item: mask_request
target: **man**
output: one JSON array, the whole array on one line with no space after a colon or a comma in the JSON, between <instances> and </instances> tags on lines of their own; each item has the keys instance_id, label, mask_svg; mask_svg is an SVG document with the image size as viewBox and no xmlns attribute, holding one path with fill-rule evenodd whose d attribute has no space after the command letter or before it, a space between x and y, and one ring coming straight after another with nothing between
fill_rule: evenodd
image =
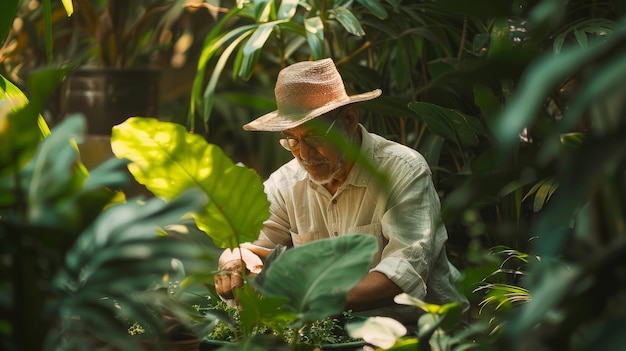
<instances>
[{"instance_id":1,"label":"man","mask_svg":"<svg viewBox=\"0 0 626 351\"><path fill-rule=\"evenodd\" d=\"M440 202L432 182L430 169L422 156L414 150L371 133L360 124L356 103L377 98L381 93L380 89L348 97L341 77L331 59L295 63L279 72L275 90L277 110L260 117L244 126L244 130L280 132L280 144L295 157L270 175L264 186L270 202L270 218L266 221L258 239L254 243L242 245L240 249L226 250L219 259L220 269L234 272L215 276L216 291L225 299L234 299L233 288L243 285L241 259L250 273L259 273L264 259L277 244L293 247L318 239L354 233L374 236L378 240L379 248L369 272L348 294L345 309L368 316L388 316L405 323L414 322L419 315L414 308L395 304L392 298L403 292L436 305L458 300L467 306L467 300L455 291L453 283L459 272L448 261L445 250L446 230L439 222ZM386 187L375 174L383 174L391 186ZM358 152L350 152L346 145L353 145Z\"/></svg>"}]
</instances>

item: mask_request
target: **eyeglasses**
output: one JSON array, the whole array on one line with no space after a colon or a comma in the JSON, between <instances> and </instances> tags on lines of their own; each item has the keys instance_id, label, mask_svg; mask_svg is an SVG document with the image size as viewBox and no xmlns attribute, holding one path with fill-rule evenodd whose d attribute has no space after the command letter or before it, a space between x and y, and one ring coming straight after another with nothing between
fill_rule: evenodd
<instances>
[{"instance_id":1,"label":"eyeglasses","mask_svg":"<svg viewBox=\"0 0 626 351\"><path fill-rule=\"evenodd\" d=\"M289 151L294 151L299 149L301 143L305 143L311 147L316 148L324 146L328 144L327 137L337 120L338 119L334 119L325 133L321 134L322 135L315 134L304 136L303 138L299 139L289 136L282 134L279 140L280 145L284 148Z\"/></svg>"}]
</instances>

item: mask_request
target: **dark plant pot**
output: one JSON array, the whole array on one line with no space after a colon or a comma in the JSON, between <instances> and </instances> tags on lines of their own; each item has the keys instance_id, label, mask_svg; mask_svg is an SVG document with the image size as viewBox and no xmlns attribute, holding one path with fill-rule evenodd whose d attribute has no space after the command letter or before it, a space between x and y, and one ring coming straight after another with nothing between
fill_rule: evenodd
<instances>
[{"instance_id":1,"label":"dark plant pot","mask_svg":"<svg viewBox=\"0 0 626 351\"><path fill-rule=\"evenodd\" d=\"M112 127L122 122L131 116L156 117L159 98L158 84L160 75L159 71L150 69L126 69L95 67L81 67L68 75L62 86L61 101L61 117L76 113L83 113L87 119L88 129L88 134L95 135L110 135Z\"/></svg>"},{"instance_id":2,"label":"dark plant pot","mask_svg":"<svg viewBox=\"0 0 626 351\"><path fill-rule=\"evenodd\" d=\"M88 169L92 169L106 160L114 156L111 150L110 141L112 127L123 122L131 116L156 117L158 108L159 98L158 84L160 75L159 70L147 69L130 69L95 67L81 67L68 75L62 86L61 95L61 118L77 113L83 114L87 122L87 135L84 141L79 145L82 161ZM136 182L132 177L129 187L125 191L128 196L142 195L148 197L154 196L144 186Z\"/></svg>"}]
</instances>

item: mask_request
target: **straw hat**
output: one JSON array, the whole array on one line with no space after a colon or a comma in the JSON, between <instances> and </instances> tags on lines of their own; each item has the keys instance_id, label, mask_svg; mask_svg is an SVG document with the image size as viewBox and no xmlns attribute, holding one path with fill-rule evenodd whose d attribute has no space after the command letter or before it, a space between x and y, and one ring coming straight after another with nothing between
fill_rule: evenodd
<instances>
[{"instance_id":1,"label":"straw hat","mask_svg":"<svg viewBox=\"0 0 626 351\"><path fill-rule=\"evenodd\" d=\"M349 96L347 95L343 81L332 60L329 58L316 61L306 61L295 63L281 70L278 76L275 89L275 94L277 106L277 110L264 115L243 126L243 130L254 131L281 131L293 128L330 111L349 104L373 99L381 95L381 90L377 89L370 92Z\"/></svg>"}]
</instances>

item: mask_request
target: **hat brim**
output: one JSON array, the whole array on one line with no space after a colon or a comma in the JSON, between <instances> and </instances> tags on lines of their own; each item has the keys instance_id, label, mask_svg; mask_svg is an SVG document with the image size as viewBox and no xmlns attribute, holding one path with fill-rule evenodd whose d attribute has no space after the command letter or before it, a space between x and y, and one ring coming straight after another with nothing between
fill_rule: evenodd
<instances>
[{"instance_id":1,"label":"hat brim","mask_svg":"<svg viewBox=\"0 0 626 351\"><path fill-rule=\"evenodd\" d=\"M382 91L378 88L370 92L358 94L350 96L345 100L331 103L309 111L304 114L298 115L294 114L284 115L279 115L279 111L273 111L262 116L244 125L243 129L247 131L282 131L294 128L304 123L322 115L328 112L349 104L370 100L374 99L381 95Z\"/></svg>"}]
</instances>

